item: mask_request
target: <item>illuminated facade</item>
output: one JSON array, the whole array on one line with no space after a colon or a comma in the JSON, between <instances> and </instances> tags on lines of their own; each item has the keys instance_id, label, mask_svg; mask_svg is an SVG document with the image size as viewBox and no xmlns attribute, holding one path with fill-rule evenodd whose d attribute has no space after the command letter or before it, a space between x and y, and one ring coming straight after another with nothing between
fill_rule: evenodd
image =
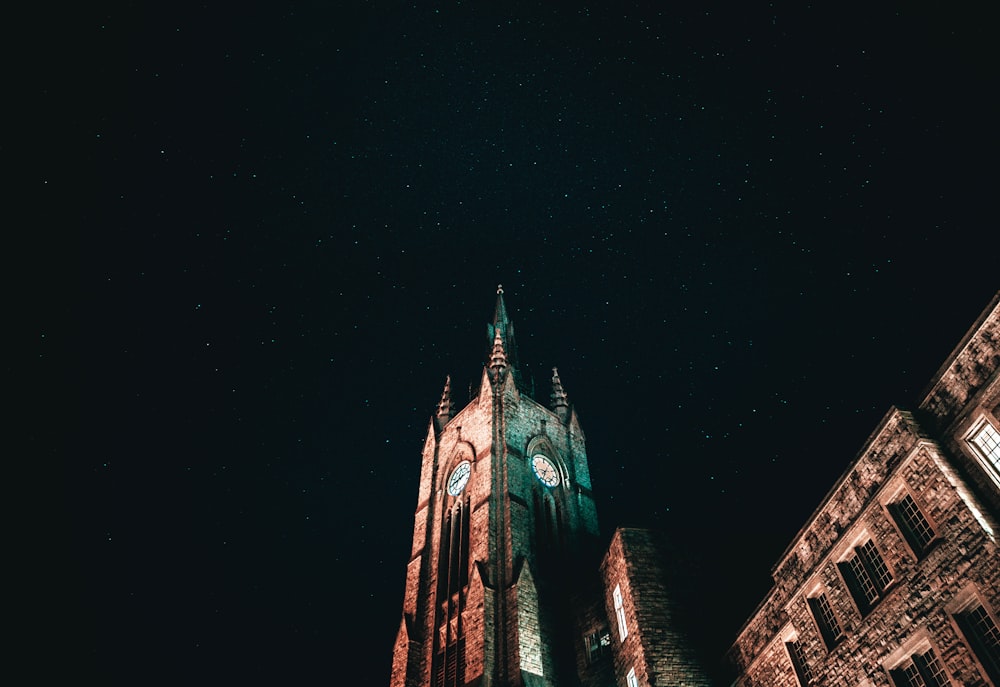
<instances>
[{"instance_id":1,"label":"illuminated facade","mask_svg":"<svg viewBox=\"0 0 1000 687\"><path fill-rule=\"evenodd\" d=\"M394 646L390 682L391 687L513 687L683 685L698 687L707 684L682 648L683 636L670 628L670 589L657 573L663 543L645 530L618 530L609 549L602 550L583 432L555 368L552 376L550 402L546 407L532 398L519 370L513 326L508 316L502 289L498 289L494 318L489 327L489 352L477 395L459 412L454 411L449 380L428 429L424 445L411 552L407 569L402 618ZM649 641L664 634L678 638L671 650L659 651ZM649 592L641 600L631 595L638 585Z\"/></svg>"},{"instance_id":2,"label":"illuminated facade","mask_svg":"<svg viewBox=\"0 0 1000 687\"><path fill-rule=\"evenodd\" d=\"M773 570L774 587L743 627L728 655L737 673L734 687L846 686L851 687L1000 687L1000 555L998 551L1000 490L1000 297L998 293L938 372L915 409L891 408L849 467L795 537Z\"/></svg>"}]
</instances>

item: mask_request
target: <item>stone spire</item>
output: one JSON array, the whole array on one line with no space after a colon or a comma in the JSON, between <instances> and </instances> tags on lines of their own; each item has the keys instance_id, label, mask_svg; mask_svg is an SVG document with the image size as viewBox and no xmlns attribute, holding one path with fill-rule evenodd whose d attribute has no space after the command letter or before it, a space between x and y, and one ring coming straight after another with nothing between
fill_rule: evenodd
<instances>
[{"instance_id":1,"label":"stone spire","mask_svg":"<svg viewBox=\"0 0 1000 687\"><path fill-rule=\"evenodd\" d=\"M508 333L507 331L510 326L510 322L504 300L503 296L504 292L502 284L498 284L497 289L497 299L493 321L493 327L501 329L503 335L506 339Z\"/></svg>"},{"instance_id":2,"label":"stone spire","mask_svg":"<svg viewBox=\"0 0 1000 687\"><path fill-rule=\"evenodd\" d=\"M493 322L487 325L489 340L492 346L489 350L489 367L495 370L497 349L497 342L500 341L500 349L504 355L503 366L514 379L515 384L522 393L527 391L522 386L517 355L517 350L513 324L510 320L504 299L504 290L502 285L497 285L497 298Z\"/></svg>"},{"instance_id":3,"label":"stone spire","mask_svg":"<svg viewBox=\"0 0 1000 687\"><path fill-rule=\"evenodd\" d=\"M563 387L556 367L552 367L552 373L553 373L551 382L552 388L552 392L550 397L551 401L550 403L551 407L561 419L565 420L569 412L569 406L568 397Z\"/></svg>"},{"instance_id":4,"label":"stone spire","mask_svg":"<svg viewBox=\"0 0 1000 687\"><path fill-rule=\"evenodd\" d=\"M437 427L439 431L449 422L454 415L453 404L451 398L450 375L447 375L445 384L442 395L437 407L436 418Z\"/></svg>"}]
</instances>

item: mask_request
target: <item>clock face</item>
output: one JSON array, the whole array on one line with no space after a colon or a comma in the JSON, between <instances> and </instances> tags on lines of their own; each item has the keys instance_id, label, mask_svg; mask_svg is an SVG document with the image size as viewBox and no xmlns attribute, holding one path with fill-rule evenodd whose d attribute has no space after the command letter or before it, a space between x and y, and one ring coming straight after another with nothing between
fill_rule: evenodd
<instances>
[{"instance_id":1,"label":"clock face","mask_svg":"<svg viewBox=\"0 0 1000 687\"><path fill-rule=\"evenodd\" d=\"M532 459L532 469L539 480L546 486L553 487L559 484L560 478L557 470L555 466L548 458L541 454L536 454Z\"/></svg>"},{"instance_id":2,"label":"clock face","mask_svg":"<svg viewBox=\"0 0 1000 687\"><path fill-rule=\"evenodd\" d=\"M447 490L450 495L455 496L461 493L469 480L471 472L471 463L468 461L463 461L455 468L448 480L447 486Z\"/></svg>"}]
</instances>

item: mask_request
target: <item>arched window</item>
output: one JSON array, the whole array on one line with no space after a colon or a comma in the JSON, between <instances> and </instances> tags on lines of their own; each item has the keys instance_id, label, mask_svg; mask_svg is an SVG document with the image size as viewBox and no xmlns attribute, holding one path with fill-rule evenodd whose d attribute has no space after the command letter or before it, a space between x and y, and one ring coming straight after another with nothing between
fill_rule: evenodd
<instances>
[{"instance_id":1,"label":"arched window","mask_svg":"<svg viewBox=\"0 0 1000 687\"><path fill-rule=\"evenodd\" d=\"M435 646L432 670L433 687L460 687L465 684L465 646L464 627L461 620L461 612L464 605L463 590L468 583L469 565L469 499L467 495L463 498L458 498L446 511L442 520L438 569L438 595Z\"/></svg>"},{"instance_id":2,"label":"arched window","mask_svg":"<svg viewBox=\"0 0 1000 687\"><path fill-rule=\"evenodd\" d=\"M445 513L442 525L439 556L438 578L439 588L439 599L449 596L461 590L468 582L469 558L469 547L468 496L464 499L458 499Z\"/></svg>"},{"instance_id":3,"label":"arched window","mask_svg":"<svg viewBox=\"0 0 1000 687\"><path fill-rule=\"evenodd\" d=\"M534 523L537 559L543 564L553 560L557 560L565 551L565 535L562 510L558 500L552 494L536 489L534 493Z\"/></svg>"}]
</instances>

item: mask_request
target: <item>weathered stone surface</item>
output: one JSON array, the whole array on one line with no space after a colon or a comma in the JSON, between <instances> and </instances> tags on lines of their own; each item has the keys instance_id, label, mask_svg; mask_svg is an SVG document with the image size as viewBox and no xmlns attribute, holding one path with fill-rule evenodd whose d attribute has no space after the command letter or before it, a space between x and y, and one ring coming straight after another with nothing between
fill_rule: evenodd
<instances>
[{"instance_id":1,"label":"weathered stone surface","mask_svg":"<svg viewBox=\"0 0 1000 687\"><path fill-rule=\"evenodd\" d=\"M582 620L592 621L596 609L602 609L597 578L596 544L599 533L582 430L563 393L558 413L536 402L519 386L512 332L501 297L498 301L497 319L490 327L492 347L477 397L453 415L450 394L439 405L424 445L411 552L403 601L404 620L394 647L390 684L399 687L434 685L562 685L595 684L592 677L602 672L584 660ZM532 470L532 458L540 453L557 468L558 481L545 486ZM449 493L448 479L464 460L471 464L468 481L458 495ZM590 578L580 570L594 571Z\"/></svg>"},{"instance_id":2,"label":"weathered stone surface","mask_svg":"<svg viewBox=\"0 0 1000 687\"><path fill-rule=\"evenodd\" d=\"M639 684L654 687L707 687L710 683L690 646L685 628L680 624L678 601L683 589L679 582L678 562L664 536L652 530L633 528L619 528L615 533L601 567L605 590L606 613L611 618L615 676L618 685L626 685L627 672L634 670ZM627 633L623 639L616 613L613 592L615 588L621 589Z\"/></svg>"},{"instance_id":3,"label":"weathered stone surface","mask_svg":"<svg viewBox=\"0 0 1000 687\"><path fill-rule=\"evenodd\" d=\"M995 623L1000 605L1000 568L997 478L967 442L970 423L988 421L1000 428L996 414L1000 385L1000 299L996 297L936 376L916 412L892 408L775 566L773 589L744 626L729 653L737 687L816 685L897 685L904 679L893 672L920 654L932 650L953 685L998 687L973 649L974 642L962 625L963 612L980 605ZM891 578L871 603L853 587L855 578L848 562L867 541L873 543ZM902 500L910 499L929 529L930 541L923 546L899 511ZM842 635L832 639L823 635L817 597L824 594ZM803 657L798 671L793 663L793 642Z\"/></svg>"}]
</instances>

